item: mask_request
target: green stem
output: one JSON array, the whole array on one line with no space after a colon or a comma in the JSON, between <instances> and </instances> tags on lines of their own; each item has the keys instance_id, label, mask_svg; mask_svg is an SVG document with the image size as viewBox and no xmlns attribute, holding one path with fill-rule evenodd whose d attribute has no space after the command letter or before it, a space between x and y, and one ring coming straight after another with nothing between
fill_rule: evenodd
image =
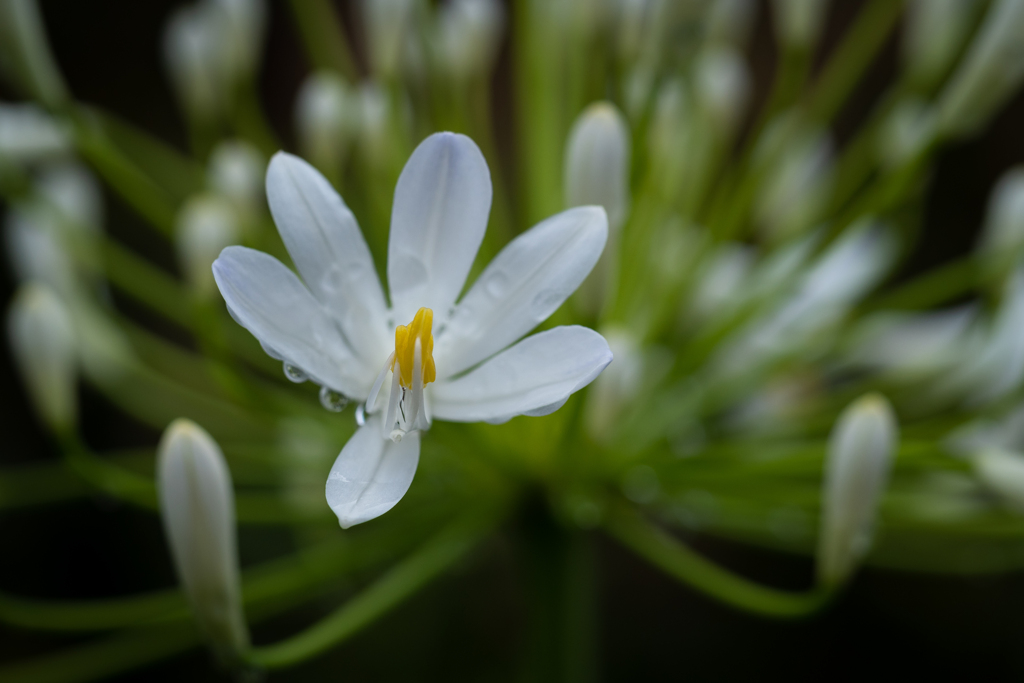
<instances>
[{"instance_id":1,"label":"green stem","mask_svg":"<svg viewBox=\"0 0 1024 683\"><path fill-rule=\"evenodd\" d=\"M971 291L979 284L981 275L973 258L968 256L945 263L899 286L895 290L882 294L871 301L865 303L862 310L899 309L924 310L945 303Z\"/></svg>"},{"instance_id":2,"label":"green stem","mask_svg":"<svg viewBox=\"0 0 1024 683\"><path fill-rule=\"evenodd\" d=\"M253 648L248 659L253 665L271 669L287 667L316 656L352 636L412 595L464 556L491 528L492 520L486 519L483 524L477 511L473 516L460 520L441 532L411 556L401 562L368 588L322 620L300 633L276 644Z\"/></svg>"},{"instance_id":3,"label":"green stem","mask_svg":"<svg viewBox=\"0 0 1024 683\"><path fill-rule=\"evenodd\" d=\"M289 4L295 21L299 29L307 55L314 68L333 70L345 76L350 82L358 81L358 75L347 38L340 21L331 3L326 0L291 0Z\"/></svg>"},{"instance_id":4,"label":"green stem","mask_svg":"<svg viewBox=\"0 0 1024 683\"><path fill-rule=\"evenodd\" d=\"M817 588L807 592L799 593L769 588L737 575L713 563L695 552L678 540L645 520L637 513L623 508L612 511L606 523L606 529L615 538L662 570L698 590L733 607L767 617L787 619L804 617L818 612L827 605L833 593Z\"/></svg>"}]
</instances>

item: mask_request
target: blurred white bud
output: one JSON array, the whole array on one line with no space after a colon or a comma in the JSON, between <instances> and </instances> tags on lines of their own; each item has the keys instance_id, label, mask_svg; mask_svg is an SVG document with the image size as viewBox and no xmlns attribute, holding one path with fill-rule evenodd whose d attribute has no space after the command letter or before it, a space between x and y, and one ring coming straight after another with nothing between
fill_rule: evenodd
<instances>
[{"instance_id":1,"label":"blurred white bud","mask_svg":"<svg viewBox=\"0 0 1024 683\"><path fill-rule=\"evenodd\" d=\"M227 140L218 144L211 153L208 169L208 186L214 191L229 199L238 210L246 213L258 211L263 199L264 183L267 162L261 152L248 142L237 140Z\"/></svg>"},{"instance_id":2,"label":"blurred white bud","mask_svg":"<svg viewBox=\"0 0 1024 683\"><path fill-rule=\"evenodd\" d=\"M627 329L616 327L602 330L602 335L606 339L615 359L595 381L589 393L586 411L586 424L591 436L598 440L603 440L608 438L623 408L632 404L640 388L643 377L644 364L639 340Z\"/></svg>"},{"instance_id":3,"label":"blurred white bud","mask_svg":"<svg viewBox=\"0 0 1024 683\"><path fill-rule=\"evenodd\" d=\"M935 130L935 112L931 105L919 99L907 99L899 103L886 117L877 139L878 157L888 169L895 169L909 162L925 149L934 136Z\"/></svg>"},{"instance_id":4,"label":"blurred white bud","mask_svg":"<svg viewBox=\"0 0 1024 683\"><path fill-rule=\"evenodd\" d=\"M832 432L826 458L822 502L822 515L817 558L818 581L825 586L836 586L846 581L866 555L870 547L878 505L887 483L898 438L898 423L888 401L879 394L870 394L855 401L840 416Z\"/></svg>"},{"instance_id":5,"label":"blurred white bud","mask_svg":"<svg viewBox=\"0 0 1024 683\"><path fill-rule=\"evenodd\" d=\"M157 463L157 479L161 516L178 578L202 630L219 656L228 662L237 662L250 645L249 635L242 608L236 536L234 500L230 473L219 446L202 428L189 420L178 419L167 428L158 446Z\"/></svg>"},{"instance_id":6,"label":"blurred white bud","mask_svg":"<svg viewBox=\"0 0 1024 683\"><path fill-rule=\"evenodd\" d=\"M962 42L971 26L970 17L977 4L976 0L912 0L908 3L902 48L908 76L916 83L926 88L935 84L943 77L957 55Z\"/></svg>"},{"instance_id":7,"label":"blurred white bud","mask_svg":"<svg viewBox=\"0 0 1024 683\"><path fill-rule=\"evenodd\" d=\"M216 289L212 273L212 265L223 249L238 242L241 232L236 212L230 203L216 195L199 195L187 201L178 216L175 235L178 259L185 278L196 291L203 295L212 294Z\"/></svg>"},{"instance_id":8,"label":"blurred white bud","mask_svg":"<svg viewBox=\"0 0 1024 683\"><path fill-rule=\"evenodd\" d=\"M756 8L753 0L716 0L707 7L705 28L707 39L712 45L721 43L742 47L748 39L756 14Z\"/></svg>"},{"instance_id":9,"label":"blurred white bud","mask_svg":"<svg viewBox=\"0 0 1024 683\"><path fill-rule=\"evenodd\" d=\"M817 41L822 30L828 4L827 0L773 0L772 7L776 38L785 46L802 49L811 49Z\"/></svg>"},{"instance_id":10,"label":"blurred white bud","mask_svg":"<svg viewBox=\"0 0 1024 683\"><path fill-rule=\"evenodd\" d=\"M389 105L387 93L376 82L364 82L359 88L357 97L358 121L358 133L357 138L362 152L371 164L377 166L383 166L385 162L390 143L388 135Z\"/></svg>"},{"instance_id":11,"label":"blurred white bud","mask_svg":"<svg viewBox=\"0 0 1024 683\"><path fill-rule=\"evenodd\" d=\"M1003 174L991 194L979 247L979 255L990 272L994 274L1004 274L1012 269L1024 255L1024 166L1015 166Z\"/></svg>"},{"instance_id":12,"label":"blurred white bud","mask_svg":"<svg viewBox=\"0 0 1024 683\"><path fill-rule=\"evenodd\" d=\"M74 265L60 238L60 231L52 213L33 206L19 206L7 212L5 219L5 240L8 257L15 275L20 282L35 281L45 283L67 301L77 295Z\"/></svg>"},{"instance_id":13,"label":"blurred white bud","mask_svg":"<svg viewBox=\"0 0 1024 683\"><path fill-rule=\"evenodd\" d=\"M779 122L780 127L767 132L758 156L765 176L755 206L755 215L762 230L772 239L783 239L801 233L814 226L827 202L832 183L833 147L829 136L822 130L804 130L793 133L782 130L790 127L784 122ZM777 143L780 148L778 152L771 150ZM780 139L772 140L776 135Z\"/></svg>"},{"instance_id":14,"label":"blurred white bud","mask_svg":"<svg viewBox=\"0 0 1024 683\"><path fill-rule=\"evenodd\" d=\"M505 6L498 0L449 0L440 6L437 14L436 45L442 68L455 78L462 80L489 74L497 55L505 22Z\"/></svg>"},{"instance_id":15,"label":"blurred white bud","mask_svg":"<svg viewBox=\"0 0 1024 683\"><path fill-rule=\"evenodd\" d=\"M206 0L211 3L209 11L216 17L222 48L223 70L228 82L233 84L252 77L259 65L265 30L267 8L265 0Z\"/></svg>"},{"instance_id":16,"label":"blurred white bud","mask_svg":"<svg viewBox=\"0 0 1024 683\"><path fill-rule=\"evenodd\" d=\"M985 450L978 454L974 460L974 471L983 484L997 495L1009 507L1019 514L1024 514L1024 456L1018 453L996 448Z\"/></svg>"},{"instance_id":17,"label":"blurred white bud","mask_svg":"<svg viewBox=\"0 0 1024 683\"><path fill-rule=\"evenodd\" d=\"M13 299L8 314L8 338L15 361L36 410L54 430L63 431L75 426L77 411L77 368L75 332L69 313L57 295L43 284L29 283L20 287Z\"/></svg>"},{"instance_id":18,"label":"blurred white bud","mask_svg":"<svg viewBox=\"0 0 1024 683\"><path fill-rule=\"evenodd\" d=\"M373 74L383 80L388 80L396 75L402 60L402 52L407 40L407 35L412 27L412 17L415 6L413 0L363 0L360 6L364 21L366 39L368 44Z\"/></svg>"},{"instance_id":19,"label":"blurred white bud","mask_svg":"<svg viewBox=\"0 0 1024 683\"><path fill-rule=\"evenodd\" d=\"M628 124L615 106L607 102L598 102L587 107L576 120L569 135L565 156L565 206L599 205L604 207L608 217L610 233L615 233L621 226L627 214L629 202L630 136Z\"/></svg>"},{"instance_id":20,"label":"blurred white bud","mask_svg":"<svg viewBox=\"0 0 1024 683\"><path fill-rule=\"evenodd\" d=\"M48 46L43 23L37 2L33 0L0 0L0 66L10 69L9 77L18 81L21 87L30 94L31 98L50 106L60 105L67 97L66 87Z\"/></svg>"},{"instance_id":21,"label":"blurred white bud","mask_svg":"<svg viewBox=\"0 0 1024 683\"><path fill-rule=\"evenodd\" d=\"M719 136L730 137L743 118L750 95L751 81L748 67L742 53L731 47L718 47L704 51L698 58L695 65L695 89L698 102L709 119L709 123Z\"/></svg>"},{"instance_id":22,"label":"blurred white bud","mask_svg":"<svg viewBox=\"0 0 1024 683\"><path fill-rule=\"evenodd\" d=\"M71 226L96 231L102 226L104 210L102 192L99 184L91 172L80 164L71 161L45 167L36 180L36 187L46 202L58 212L61 221Z\"/></svg>"},{"instance_id":23,"label":"blurred white bud","mask_svg":"<svg viewBox=\"0 0 1024 683\"><path fill-rule=\"evenodd\" d=\"M333 72L321 71L311 74L303 83L296 102L295 116L299 146L302 156L331 177L338 174L347 154L349 145L357 131L358 121L357 103L345 80Z\"/></svg>"},{"instance_id":24,"label":"blurred white bud","mask_svg":"<svg viewBox=\"0 0 1024 683\"><path fill-rule=\"evenodd\" d=\"M0 107L0 157L6 157L19 162L27 163L58 158L68 155L71 150L71 141L65 128L49 115L37 106L32 104L12 104L2 103Z\"/></svg>"},{"instance_id":25,"label":"blurred white bud","mask_svg":"<svg viewBox=\"0 0 1024 683\"><path fill-rule=\"evenodd\" d=\"M750 246L733 243L727 243L720 246L704 260L697 272L692 301L689 304L691 314L699 320L703 320L717 313L731 310L743 300L743 296L748 292L749 275L756 256L754 249Z\"/></svg>"},{"instance_id":26,"label":"blurred white bud","mask_svg":"<svg viewBox=\"0 0 1024 683\"><path fill-rule=\"evenodd\" d=\"M938 102L938 126L941 133L954 137L968 135L976 131L1016 89L1024 76L1024 42L1019 38L1024 32L1024 3L1019 0L993 0L966 53L941 93Z\"/></svg>"}]
</instances>

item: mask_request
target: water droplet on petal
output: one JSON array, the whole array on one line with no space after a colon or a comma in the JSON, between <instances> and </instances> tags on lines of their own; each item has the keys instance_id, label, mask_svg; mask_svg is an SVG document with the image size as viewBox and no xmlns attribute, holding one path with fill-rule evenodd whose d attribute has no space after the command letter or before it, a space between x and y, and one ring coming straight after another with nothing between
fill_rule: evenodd
<instances>
[{"instance_id":1,"label":"water droplet on petal","mask_svg":"<svg viewBox=\"0 0 1024 683\"><path fill-rule=\"evenodd\" d=\"M355 419L358 427L362 427L365 423L365 403L360 403L357 407L355 413Z\"/></svg>"},{"instance_id":2,"label":"water droplet on petal","mask_svg":"<svg viewBox=\"0 0 1024 683\"><path fill-rule=\"evenodd\" d=\"M303 383L309 379L308 375L300 368L287 362L284 362L283 367L284 373L287 379L295 383Z\"/></svg>"},{"instance_id":3,"label":"water droplet on petal","mask_svg":"<svg viewBox=\"0 0 1024 683\"><path fill-rule=\"evenodd\" d=\"M550 289L546 289L538 293L531 302L531 313L535 319L539 322L546 320L560 305L566 297L562 292Z\"/></svg>"},{"instance_id":4,"label":"water droplet on petal","mask_svg":"<svg viewBox=\"0 0 1024 683\"><path fill-rule=\"evenodd\" d=\"M319 398L322 406L326 409L332 412L342 412L349 402L349 399L344 395L326 386L320 388Z\"/></svg>"},{"instance_id":5,"label":"water droplet on petal","mask_svg":"<svg viewBox=\"0 0 1024 683\"><path fill-rule=\"evenodd\" d=\"M494 298L499 298L506 292L508 285L508 279L506 275L500 271L489 275L485 285L485 289L490 296Z\"/></svg>"}]
</instances>

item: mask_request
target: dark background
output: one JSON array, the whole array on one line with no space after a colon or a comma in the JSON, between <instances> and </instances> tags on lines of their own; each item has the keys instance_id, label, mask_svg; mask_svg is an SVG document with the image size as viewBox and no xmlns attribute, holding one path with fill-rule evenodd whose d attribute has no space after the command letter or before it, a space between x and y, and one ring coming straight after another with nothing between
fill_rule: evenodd
<instances>
[{"instance_id":1,"label":"dark background","mask_svg":"<svg viewBox=\"0 0 1024 683\"><path fill-rule=\"evenodd\" d=\"M596 668L602 680L854 680L899 677L1017 679L1024 673L1024 578L1019 574L978 578L935 577L866 569L829 613L809 622L778 623L734 612L673 581L603 537L594 537L598 571ZM270 676L270 680L509 680L518 667L526 616L517 573L518 562L507 539L498 539L469 562L345 644L306 665ZM0 514L0 588L20 595L75 598L110 596L171 585L173 577L158 518L101 499ZM184 150L185 136L161 61L161 28L177 2L43 0L42 5L52 44L75 98L113 111ZM1017 96L980 137L941 152L927 194L923 237L903 274L930 268L968 250L974 242L993 183L1009 166L1024 161L1024 97ZM309 68L285 3L272 1L259 91L274 129L285 141L292 142L291 112L296 92ZM0 370L0 432L5 436L0 465L57 457L55 450L29 408L5 347ZM698 548L723 563L773 585L799 587L811 581L810 561L709 538L696 538ZM83 387L82 422L88 442L100 447L153 444L159 435L127 421L99 397ZM898 66L898 49L892 39L835 125L840 140L855 128ZM107 197L109 231L172 270L169 247L147 237L139 219L113 196ZM116 679L123 681L221 680L204 651L198 651ZM0 626L0 664L80 642L76 638L28 633ZM762 5L749 52L757 83L755 97L763 97L771 81L775 56L768 14ZM266 643L295 631L331 606L313 606L253 632L256 643ZM836 0L831 9L821 57L827 52L862 3ZM510 84L507 46L496 74L496 99L508 101ZM506 147L514 149L508 122L497 122ZM6 269L0 282L6 302L14 286ZM352 7L339 5L351 28Z\"/></svg>"}]
</instances>

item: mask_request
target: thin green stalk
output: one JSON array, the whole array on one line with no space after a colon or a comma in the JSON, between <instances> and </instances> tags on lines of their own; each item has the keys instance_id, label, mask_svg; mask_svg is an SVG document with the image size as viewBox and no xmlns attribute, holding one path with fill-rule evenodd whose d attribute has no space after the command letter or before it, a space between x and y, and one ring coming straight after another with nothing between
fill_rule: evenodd
<instances>
[{"instance_id":1,"label":"thin green stalk","mask_svg":"<svg viewBox=\"0 0 1024 683\"><path fill-rule=\"evenodd\" d=\"M800 593L769 588L737 575L713 563L692 550L680 541L648 522L635 512L620 508L612 511L606 521L606 529L616 539L667 573L694 588L735 608L767 617L785 619L806 617L820 611L829 603L834 593L818 588Z\"/></svg>"},{"instance_id":2,"label":"thin green stalk","mask_svg":"<svg viewBox=\"0 0 1024 683\"><path fill-rule=\"evenodd\" d=\"M289 5L294 19L299 29L307 55L314 68L333 70L345 76L350 82L358 81L358 75L347 38L341 22L329 0L290 0Z\"/></svg>"},{"instance_id":3,"label":"thin green stalk","mask_svg":"<svg viewBox=\"0 0 1024 683\"><path fill-rule=\"evenodd\" d=\"M61 462L48 462L36 465L25 465L0 469L0 510L56 503L81 497L89 492L88 487L77 477L71 476Z\"/></svg>"},{"instance_id":4,"label":"thin green stalk","mask_svg":"<svg viewBox=\"0 0 1024 683\"><path fill-rule=\"evenodd\" d=\"M175 278L161 269L151 264L113 239L103 238L100 242L100 250L104 273L111 284L130 297L155 312L184 327L189 328L193 319L191 300L187 292Z\"/></svg>"},{"instance_id":5,"label":"thin green stalk","mask_svg":"<svg viewBox=\"0 0 1024 683\"><path fill-rule=\"evenodd\" d=\"M980 282L981 274L975 261L970 255L945 263L902 284L893 290L882 294L860 307L865 311L889 309L924 310L946 303L972 291Z\"/></svg>"},{"instance_id":6,"label":"thin green stalk","mask_svg":"<svg viewBox=\"0 0 1024 683\"><path fill-rule=\"evenodd\" d=\"M445 529L406 559L402 561L376 582L319 622L296 635L276 644L253 648L248 657L250 663L259 667L271 669L287 667L314 657L344 641L388 612L419 590L468 553L491 528L493 521L475 511L472 516L462 519Z\"/></svg>"}]
</instances>

